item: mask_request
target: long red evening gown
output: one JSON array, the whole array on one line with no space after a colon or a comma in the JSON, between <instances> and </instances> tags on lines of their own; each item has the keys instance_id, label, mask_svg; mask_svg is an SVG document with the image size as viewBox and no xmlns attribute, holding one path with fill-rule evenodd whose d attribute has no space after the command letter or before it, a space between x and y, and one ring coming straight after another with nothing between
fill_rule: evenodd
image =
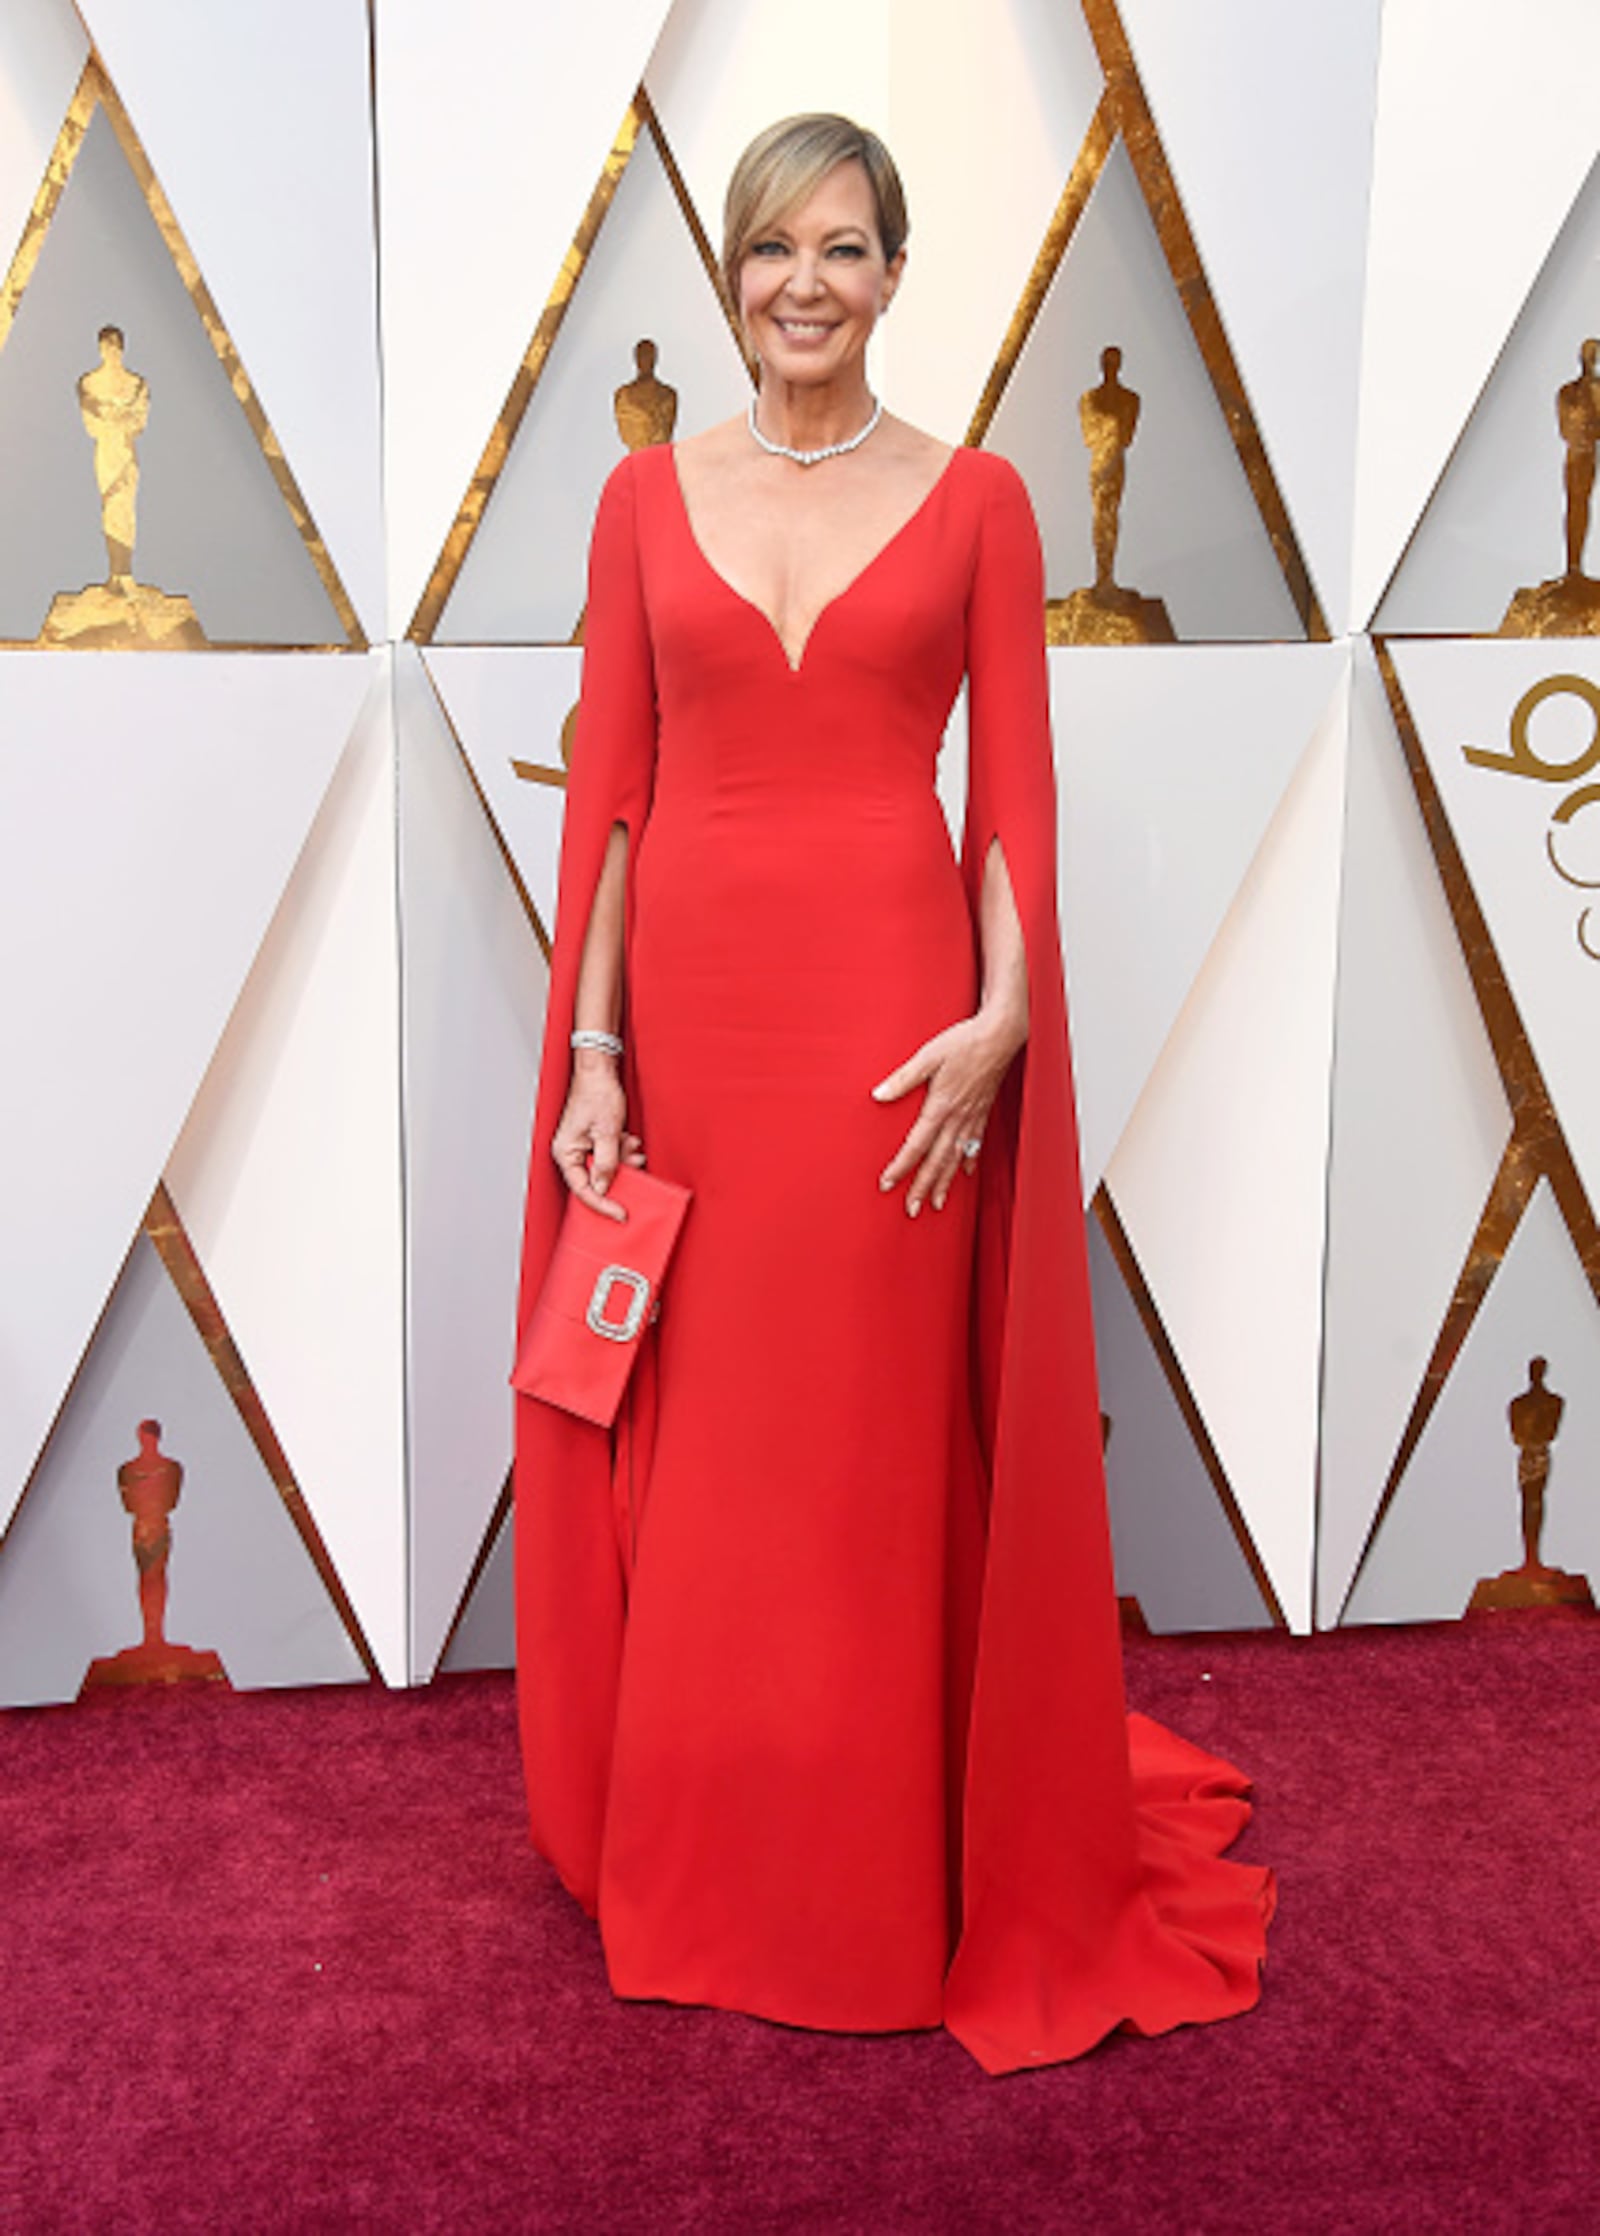
<instances>
[{"instance_id":1,"label":"long red evening gown","mask_svg":"<svg viewBox=\"0 0 1600 2236\"><path fill-rule=\"evenodd\" d=\"M615 1990L841 2030L948 2026L991 2071L1074 2056L1121 2023L1147 2033L1240 2010L1256 2000L1271 1879L1219 1857L1248 1814L1241 1775L1123 1708L1053 882L1056 844L1038 541L1022 483L997 457L959 449L917 512L822 614L793 669L769 619L714 572L691 532L670 448L632 456L607 483L597 522L527 1229L523 1307L537 1290L566 1199L547 1150L564 1097L577 955L612 822L630 829L626 983L629 1110L654 1169L695 1191L659 1321L615 1437L532 1400L518 1399L519 1690L534 1839L599 1923ZM1003 845L1027 939L1031 1037L992 1116L978 1173L915 1221L875 1184L917 1104L875 1105L868 1090L926 1038L974 1008L976 884L993 837ZM934 791L934 759L963 674L970 680L970 804L959 866Z\"/></svg>"}]
</instances>

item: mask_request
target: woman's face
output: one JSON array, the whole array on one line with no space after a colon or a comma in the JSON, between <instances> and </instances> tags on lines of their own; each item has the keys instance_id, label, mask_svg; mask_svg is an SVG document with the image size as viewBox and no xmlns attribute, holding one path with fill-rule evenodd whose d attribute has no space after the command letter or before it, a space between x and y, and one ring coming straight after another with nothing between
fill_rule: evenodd
<instances>
[{"instance_id":1,"label":"woman's face","mask_svg":"<svg viewBox=\"0 0 1600 2236\"><path fill-rule=\"evenodd\" d=\"M851 159L829 171L808 198L750 243L740 268L740 311L748 340L768 376L805 386L833 381L860 364L870 332L898 286L904 254L885 262L870 182L862 165Z\"/></svg>"}]
</instances>

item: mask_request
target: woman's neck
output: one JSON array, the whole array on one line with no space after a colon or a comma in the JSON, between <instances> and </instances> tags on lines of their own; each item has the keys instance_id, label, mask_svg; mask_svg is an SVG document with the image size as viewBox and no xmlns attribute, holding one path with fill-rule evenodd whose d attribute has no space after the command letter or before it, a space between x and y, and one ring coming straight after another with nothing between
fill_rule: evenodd
<instances>
[{"instance_id":1,"label":"woman's neck","mask_svg":"<svg viewBox=\"0 0 1600 2236\"><path fill-rule=\"evenodd\" d=\"M842 442L860 433L872 414L875 401L860 369L849 382L804 385L786 382L764 372L756 404L756 421L769 441L792 449L811 450Z\"/></svg>"}]
</instances>

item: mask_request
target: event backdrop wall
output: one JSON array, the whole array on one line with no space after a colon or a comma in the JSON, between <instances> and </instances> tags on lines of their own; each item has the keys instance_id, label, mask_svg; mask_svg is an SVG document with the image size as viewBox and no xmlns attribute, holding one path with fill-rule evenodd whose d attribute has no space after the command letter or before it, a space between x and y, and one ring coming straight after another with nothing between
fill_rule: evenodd
<instances>
[{"instance_id":1,"label":"event backdrop wall","mask_svg":"<svg viewBox=\"0 0 1600 2236\"><path fill-rule=\"evenodd\" d=\"M904 163L914 220L908 277L873 351L890 407L1018 463L1042 521L1061 790L1060 854L1119 1590L1152 1630L1459 1618L1474 1602L1574 1600L1600 1575L1600 906L1600 586L1583 571L1600 410L1599 10L1581 0L739 0L79 0L10 0L0 16L0 922L0 1132L10 1205L0 1287L0 1702L50 1702L123 1679L403 1683L510 1658L506 1479L513 1282L594 500L623 449L737 410L750 388L708 248L730 159L754 128L803 106L845 108L884 131ZM952 815L963 790L959 713L942 764Z\"/></svg>"}]
</instances>

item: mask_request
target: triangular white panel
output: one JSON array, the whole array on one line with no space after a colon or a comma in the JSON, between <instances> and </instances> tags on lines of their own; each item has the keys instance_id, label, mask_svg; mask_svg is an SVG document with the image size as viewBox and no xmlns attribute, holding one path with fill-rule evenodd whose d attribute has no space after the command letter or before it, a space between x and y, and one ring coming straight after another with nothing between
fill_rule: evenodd
<instances>
[{"instance_id":1,"label":"triangular white panel","mask_svg":"<svg viewBox=\"0 0 1600 2236\"><path fill-rule=\"evenodd\" d=\"M1094 581L1088 460L1079 425L1079 397L1100 382L1103 350L1122 349L1121 383L1142 400L1138 428L1127 454L1116 568L1118 582L1164 602L1179 640L1303 638L1302 628L1126 153L1120 140L1109 157L994 416L987 446L1010 457L1028 481L1043 532L1048 594L1061 597Z\"/></svg>"},{"instance_id":2,"label":"triangular white panel","mask_svg":"<svg viewBox=\"0 0 1600 2236\"><path fill-rule=\"evenodd\" d=\"M228 1682L238 1688L362 1681L366 1673L234 1403L150 1242L140 1235L20 1513L0 1550L0 1702L11 1705L74 1699L91 1661L140 1642L141 1624L130 1525L119 1494L118 1469L140 1455L139 1424L152 1418L160 1424L160 1453L183 1468L172 1518L165 1639L219 1656Z\"/></svg>"},{"instance_id":3,"label":"triangular white panel","mask_svg":"<svg viewBox=\"0 0 1600 2236\"><path fill-rule=\"evenodd\" d=\"M1349 655L1341 645L1133 649L1060 648L1050 654L1061 813L1060 866L1063 934L1071 999L1085 1200L1092 1195Z\"/></svg>"},{"instance_id":4,"label":"triangular white panel","mask_svg":"<svg viewBox=\"0 0 1600 2236\"><path fill-rule=\"evenodd\" d=\"M1494 634L1515 592L1561 576L1565 570L1564 442L1558 430L1557 391L1580 376L1580 346L1600 325L1600 162L1598 158L1475 408L1373 625L1397 633ZM1589 572L1600 569L1600 531L1589 538Z\"/></svg>"},{"instance_id":5,"label":"triangular white panel","mask_svg":"<svg viewBox=\"0 0 1600 2236\"><path fill-rule=\"evenodd\" d=\"M1121 17L1218 306L1330 627L1336 635L1346 626L1363 294L1381 0L1344 0L1340 6L1283 7L1274 0L1122 0Z\"/></svg>"},{"instance_id":6,"label":"triangular white panel","mask_svg":"<svg viewBox=\"0 0 1600 2236\"><path fill-rule=\"evenodd\" d=\"M1106 1452L1107 1493L1118 1594L1135 1598L1150 1629L1156 1633L1269 1627L1272 1620L1098 1222L1091 1217L1088 1234L1101 1408L1111 1427Z\"/></svg>"},{"instance_id":7,"label":"triangular white panel","mask_svg":"<svg viewBox=\"0 0 1600 2236\"><path fill-rule=\"evenodd\" d=\"M170 1191L386 1680L406 1680L402 1202L400 1156L400 1009L394 847L396 793L387 656L376 656L377 673L304 854L167 1169Z\"/></svg>"},{"instance_id":8,"label":"triangular white panel","mask_svg":"<svg viewBox=\"0 0 1600 2236\"><path fill-rule=\"evenodd\" d=\"M1600 805L1581 805L1566 825L1555 820L1563 804L1600 780L1600 646L1507 641L1395 645L1397 669L1457 843L1591 1202L1600 1205L1600 1065L1595 1056L1595 1013L1600 994L1600 961L1580 942L1580 925L1591 949L1600 949L1600 889L1569 884L1552 865L1551 849L1570 874L1600 882ZM1570 769L1558 782L1467 761L1466 748L1507 756L1514 714L1530 690L1553 677L1558 687L1526 717L1524 758ZM1564 686L1563 676L1576 676L1590 696Z\"/></svg>"},{"instance_id":9,"label":"triangular white panel","mask_svg":"<svg viewBox=\"0 0 1600 2236\"><path fill-rule=\"evenodd\" d=\"M136 445L137 499L134 570L141 583L191 598L200 626L212 644L344 644L348 638L269 464L102 105L90 120L0 358L0 483L6 490L7 534L0 542L0 637L27 643L38 637L55 595L104 581L108 565L95 458L79 406L78 381L99 366L96 336L107 323L124 332L127 369L146 380L148 416Z\"/></svg>"},{"instance_id":10,"label":"triangular white panel","mask_svg":"<svg viewBox=\"0 0 1600 2236\"><path fill-rule=\"evenodd\" d=\"M289 0L219 9L208 0L90 0L85 9L100 49L369 637L385 630L376 314L369 26L365 0Z\"/></svg>"},{"instance_id":11,"label":"triangular white panel","mask_svg":"<svg viewBox=\"0 0 1600 2236\"><path fill-rule=\"evenodd\" d=\"M1106 1173L1161 1318L1291 1628L1310 1624L1317 1396L1321 1333L1326 1151L1348 685L1341 680Z\"/></svg>"},{"instance_id":12,"label":"triangular white panel","mask_svg":"<svg viewBox=\"0 0 1600 2236\"><path fill-rule=\"evenodd\" d=\"M429 649L423 655L483 796L547 936L553 936L564 794L561 784L520 777L514 765L518 761L559 778L563 770L560 742L564 723L577 702L582 660L579 650L560 648Z\"/></svg>"},{"instance_id":13,"label":"triangular white panel","mask_svg":"<svg viewBox=\"0 0 1600 2236\"><path fill-rule=\"evenodd\" d=\"M1317 1621L1331 1626L1337 1617L1510 1132L1510 1113L1370 649L1356 655L1347 792L1336 1017L1317 1575Z\"/></svg>"},{"instance_id":14,"label":"triangular white panel","mask_svg":"<svg viewBox=\"0 0 1600 2236\"><path fill-rule=\"evenodd\" d=\"M511 1404L507 1381L513 1353L523 1194L543 1021L546 966L476 790L414 649L396 654L396 710L401 750L401 891L404 950L406 1159L413 1668L430 1674L503 1483L510 1458Z\"/></svg>"},{"instance_id":15,"label":"triangular white panel","mask_svg":"<svg viewBox=\"0 0 1600 2236\"><path fill-rule=\"evenodd\" d=\"M676 391L682 433L728 417L748 403L750 382L650 131L643 130L435 632L440 641L457 643L568 642L585 604L587 543L603 480L627 453L614 415L614 392L639 378L635 349L644 340L657 345L653 378Z\"/></svg>"},{"instance_id":16,"label":"triangular white panel","mask_svg":"<svg viewBox=\"0 0 1600 2236\"><path fill-rule=\"evenodd\" d=\"M12 1089L0 1101L0 1153L12 1178L0 1314L0 1519L11 1510L74 1371L315 816L368 676L358 657L292 662L265 656L88 657L0 655L0 825L9 840L0 904L0 1040Z\"/></svg>"},{"instance_id":17,"label":"triangular white panel","mask_svg":"<svg viewBox=\"0 0 1600 2236\"><path fill-rule=\"evenodd\" d=\"M605 8L508 6L507 0L459 0L446 12L432 0L386 0L373 11L377 73L379 235L381 243L386 495L392 630L399 634L410 620L589 200L665 14L669 0L609 0Z\"/></svg>"},{"instance_id":18,"label":"triangular white panel","mask_svg":"<svg viewBox=\"0 0 1600 2236\"><path fill-rule=\"evenodd\" d=\"M1547 1183L1541 1181L1474 1323L1358 1579L1345 1619L1349 1623L1445 1620L1466 1613L1476 1585L1522 1563L1518 1453L1510 1435L1507 1407L1528 1386L1531 1359L1547 1359L1547 1387L1568 1401L1551 1451L1542 1560L1586 1575L1600 1593L1600 1345L1600 1312Z\"/></svg>"},{"instance_id":19,"label":"triangular white panel","mask_svg":"<svg viewBox=\"0 0 1600 2236\"><path fill-rule=\"evenodd\" d=\"M913 228L906 272L881 335L885 395L894 410L949 441L961 441L1103 89L1102 71L1078 7L978 7L967 0L896 0L887 135L905 184Z\"/></svg>"},{"instance_id":20,"label":"triangular white panel","mask_svg":"<svg viewBox=\"0 0 1600 2236\"><path fill-rule=\"evenodd\" d=\"M1600 13L1589 0L1550 0L1514 15L1496 0L1385 0L1364 322L1351 614L1359 624L1377 602L1596 152L1593 85L1600 76Z\"/></svg>"},{"instance_id":21,"label":"triangular white panel","mask_svg":"<svg viewBox=\"0 0 1600 2236\"><path fill-rule=\"evenodd\" d=\"M70 0L12 0L0 13L0 275L7 269L15 252L89 51L82 23Z\"/></svg>"},{"instance_id":22,"label":"triangular white panel","mask_svg":"<svg viewBox=\"0 0 1600 2236\"><path fill-rule=\"evenodd\" d=\"M735 162L750 138L780 118L811 110L842 112L887 136L890 128L891 60L902 0L674 0L644 78L688 187L714 243L719 239L723 197Z\"/></svg>"},{"instance_id":23,"label":"triangular white panel","mask_svg":"<svg viewBox=\"0 0 1600 2236\"><path fill-rule=\"evenodd\" d=\"M494 1544L439 1667L441 1672L457 1672L515 1667L514 1563L513 1559L514 1521L509 1511L496 1533Z\"/></svg>"}]
</instances>

